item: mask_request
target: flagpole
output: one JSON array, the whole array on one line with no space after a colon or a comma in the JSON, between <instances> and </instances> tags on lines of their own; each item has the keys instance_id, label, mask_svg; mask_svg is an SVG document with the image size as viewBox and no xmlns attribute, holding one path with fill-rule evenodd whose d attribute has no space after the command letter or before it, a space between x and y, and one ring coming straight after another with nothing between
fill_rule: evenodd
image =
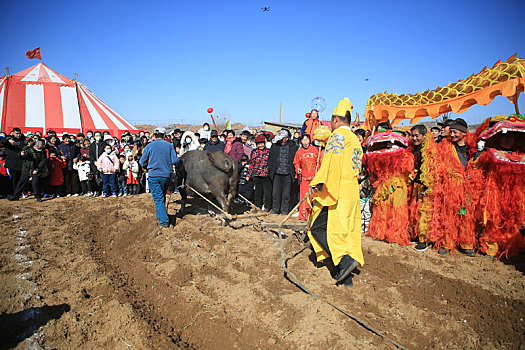
<instances>
[{"instance_id":1,"label":"flagpole","mask_svg":"<svg viewBox=\"0 0 525 350\"><path fill-rule=\"evenodd\" d=\"M281 123L281 119L282 107L282 100L280 103L279 119L279 123Z\"/></svg>"},{"instance_id":2,"label":"flagpole","mask_svg":"<svg viewBox=\"0 0 525 350\"><path fill-rule=\"evenodd\" d=\"M78 75L79 74L75 73L75 77L74 82L77 95L77 102L79 110L80 124L80 132L83 133L83 126L82 119L83 121L82 115L82 111L80 101L80 93L78 83L77 77L78 79ZM97 130L93 130L94 133Z\"/></svg>"}]
</instances>

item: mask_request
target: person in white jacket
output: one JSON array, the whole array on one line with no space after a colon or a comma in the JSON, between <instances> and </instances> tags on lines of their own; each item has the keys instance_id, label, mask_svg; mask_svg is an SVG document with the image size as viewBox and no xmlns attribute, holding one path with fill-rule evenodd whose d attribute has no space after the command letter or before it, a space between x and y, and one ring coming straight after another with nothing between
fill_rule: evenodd
<instances>
[{"instance_id":1,"label":"person in white jacket","mask_svg":"<svg viewBox=\"0 0 525 350\"><path fill-rule=\"evenodd\" d=\"M93 195L91 186L90 175L91 174L90 161L83 155L78 162L73 163L73 170L77 170L82 191L85 197L89 197Z\"/></svg>"},{"instance_id":2,"label":"person in white jacket","mask_svg":"<svg viewBox=\"0 0 525 350\"><path fill-rule=\"evenodd\" d=\"M193 150L197 150L200 146L199 140L195 135L194 133L190 131L185 131L181 138L181 147L179 156L181 156L185 153Z\"/></svg>"},{"instance_id":3,"label":"person in white jacket","mask_svg":"<svg viewBox=\"0 0 525 350\"><path fill-rule=\"evenodd\" d=\"M127 186L127 193L130 195L137 195L139 192L139 181L138 183L139 175L139 163L134 158L132 154L128 154L126 159L123 165L123 169L126 173L127 178L126 182Z\"/></svg>"},{"instance_id":4,"label":"person in white jacket","mask_svg":"<svg viewBox=\"0 0 525 350\"><path fill-rule=\"evenodd\" d=\"M208 140L210 139L211 133L210 125L208 123L204 123L202 127L198 130L198 134L199 133L201 138L204 138Z\"/></svg>"}]
</instances>

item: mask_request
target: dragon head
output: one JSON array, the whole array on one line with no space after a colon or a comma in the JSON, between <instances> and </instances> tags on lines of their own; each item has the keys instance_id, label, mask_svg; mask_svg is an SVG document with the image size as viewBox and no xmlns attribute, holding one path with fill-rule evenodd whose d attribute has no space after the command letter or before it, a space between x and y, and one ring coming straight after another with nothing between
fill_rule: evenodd
<instances>
[{"instance_id":1,"label":"dragon head","mask_svg":"<svg viewBox=\"0 0 525 350\"><path fill-rule=\"evenodd\" d=\"M381 132L371 136L368 138L366 144L368 153L393 153L399 151L408 147L408 139L397 132L393 131L388 131L384 132Z\"/></svg>"},{"instance_id":2,"label":"dragon head","mask_svg":"<svg viewBox=\"0 0 525 350\"><path fill-rule=\"evenodd\" d=\"M514 114L509 116L504 115L500 115L486 119L476 131L477 140L485 142L485 149L491 154L494 161L511 165L516 165L525 166L525 115Z\"/></svg>"}]
</instances>

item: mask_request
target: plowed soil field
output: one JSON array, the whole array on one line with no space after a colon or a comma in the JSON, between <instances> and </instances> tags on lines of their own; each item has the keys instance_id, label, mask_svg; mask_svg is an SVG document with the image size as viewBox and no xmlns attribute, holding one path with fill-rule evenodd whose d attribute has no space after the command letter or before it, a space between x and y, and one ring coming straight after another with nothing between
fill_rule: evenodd
<instances>
[{"instance_id":1,"label":"plowed soil field","mask_svg":"<svg viewBox=\"0 0 525 350\"><path fill-rule=\"evenodd\" d=\"M33 199L23 199L17 202L0 201L0 348L39 349L162 349L178 348L219 349L392 349L392 345L322 301L305 293L286 278L280 268L279 240L275 233L257 230L254 226L258 219L247 220L241 228L224 227L200 208L206 206L202 200L190 199L189 212L170 229L159 229L156 224L151 196L144 194L133 198L63 198L36 203ZM458 253L443 257L432 250L420 252L363 238L365 265L354 279L354 287L336 286L326 267L314 262L312 251L290 232L284 244L288 267L307 288L378 330L408 349L440 348L459 349L523 349L525 345L525 298L524 257L508 261L494 261L482 256L470 258ZM271 216L265 219L278 222L283 217ZM170 215L180 206L171 202Z\"/></svg>"}]
</instances>

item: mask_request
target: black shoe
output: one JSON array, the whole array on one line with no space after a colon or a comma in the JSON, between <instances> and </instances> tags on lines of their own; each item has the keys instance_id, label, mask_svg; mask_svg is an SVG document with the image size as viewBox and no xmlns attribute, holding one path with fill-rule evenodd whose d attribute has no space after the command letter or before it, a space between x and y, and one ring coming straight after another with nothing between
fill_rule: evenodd
<instances>
[{"instance_id":1,"label":"black shoe","mask_svg":"<svg viewBox=\"0 0 525 350\"><path fill-rule=\"evenodd\" d=\"M354 269L358 266L358 262L354 259L348 255L345 255L341 260L338 266L339 268L339 272L336 276L335 278L337 282L341 282L347 278Z\"/></svg>"},{"instance_id":2,"label":"black shoe","mask_svg":"<svg viewBox=\"0 0 525 350\"><path fill-rule=\"evenodd\" d=\"M421 252L427 250L429 246L427 243L423 242L419 242L414 248L415 251Z\"/></svg>"},{"instance_id":3,"label":"black shoe","mask_svg":"<svg viewBox=\"0 0 525 350\"><path fill-rule=\"evenodd\" d=\"M20 198L10 195L6 198L10 201L18 201L19 199Z\"/></svg>"},{"instance_id":4,"label":"black shoe","mask_svg":"<svg viewBox=\"0 0 525 350\"><path fill-rule=\"evenodd\" d=\"M465 249L464 248L463 253L466 255L470 257L475 257L476 255L475 251L472 249Z\"/></svg>"},{"instance_id":5,"label":"black shoe","mask_svg":"<svg viewBox=\"0 0 525 350\"><path fill-rule=\"evenodd\" d=\"M159 226L165 228L169 228L170 227L169 223L161 223L163 224L159 224Z\"/></svg>"},{"instance_id":6,"label":"black shoe","mask_svg":"<svg viewBox=\"0 0 525 350\"><path fill-rule=\"evenodd\" d=\"M36 197L36 202L42 202L42 199L38 197L37 199Z\"/></svg>"},{"instance_id":7,"label":"black shoe","mask_svg":"<svg viewBox=\"0 0 525 350\"><path fill-rule=\"evenodd\" d=\"M5 195L0 195L0 199L4 199L7 198Z\"/></svg>"},{"instance_id":8,"label":"black shoe","mask_svg":"<svg viewBox=\"0 0 525 350\"><path fill-rule=\"evenodd\" d=\"M442 247L440 249L439 247L438 254L440 255L444 255L442 256L449 254L450 250L446 249Z\"/></svg>"}]
</instances>

